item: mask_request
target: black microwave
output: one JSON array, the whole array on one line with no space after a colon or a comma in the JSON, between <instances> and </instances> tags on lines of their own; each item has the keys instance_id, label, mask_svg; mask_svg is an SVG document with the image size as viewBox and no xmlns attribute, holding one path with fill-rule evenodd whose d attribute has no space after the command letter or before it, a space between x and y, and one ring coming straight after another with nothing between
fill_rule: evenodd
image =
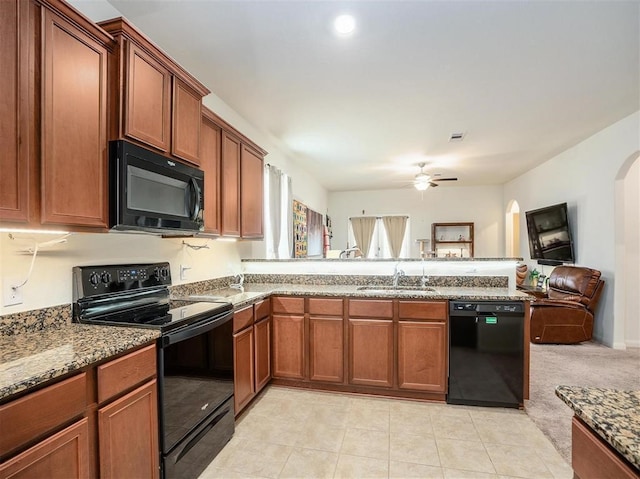
<instances>
[{"instance_id":1,"label":"black microwave","mask_svg":"<svg viewBox=\"0 0 640 479\"><path fill-rule=\"evenodd\" d=\"M113 230L133 230L153 232L166 234L186 232L198 232L204 229L203 215L204 201L204 171L181 163L124 140L110 141L110 225Z\"/></svg>"}]
</instances>

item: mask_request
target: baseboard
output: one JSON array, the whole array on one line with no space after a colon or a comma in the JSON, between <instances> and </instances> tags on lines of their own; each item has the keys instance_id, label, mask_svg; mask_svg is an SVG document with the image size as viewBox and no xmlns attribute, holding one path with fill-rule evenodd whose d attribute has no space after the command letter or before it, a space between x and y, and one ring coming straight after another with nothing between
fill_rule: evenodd
<instances>
[{"instance_id":1,"label":"baseboard","mask_svg":"<svg viewBox=\"0 0 640 479\"><path fill-rule=\"evenodd\" d=\"M619 350L623 350L627 349L628 345L628 343L622 342L614 342L612 346L610 346L614 349Z\"/></svg>"},{"instance_id":2,"label":"baseboard","mask_svg":"<svg viewBox=\"0 0 640 479\"><path fill-rule=\"evenodd\" d=\"M640 339L638 340L629 340L625 341L626 347L629 348L640 348Z\"/></svg>"}]
</instances>

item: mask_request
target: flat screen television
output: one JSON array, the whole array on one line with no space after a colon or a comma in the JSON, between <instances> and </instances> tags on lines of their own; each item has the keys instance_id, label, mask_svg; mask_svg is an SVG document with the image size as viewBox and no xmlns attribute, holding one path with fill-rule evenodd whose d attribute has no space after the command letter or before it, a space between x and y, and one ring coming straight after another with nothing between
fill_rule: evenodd
<instances>
[{"instance_id":1,"label":"flat screen television","mask_svg":"<svg viewBox=\"0 0 640 479\"><path fill-rule=\"evenodd\" d=\"M567 203L563 203L526 212L526 219L531 259L537 259L540 264L558 265L564 263L574 263L574 253L573 242L567 212Z\"/></svg>"}]
</instances>

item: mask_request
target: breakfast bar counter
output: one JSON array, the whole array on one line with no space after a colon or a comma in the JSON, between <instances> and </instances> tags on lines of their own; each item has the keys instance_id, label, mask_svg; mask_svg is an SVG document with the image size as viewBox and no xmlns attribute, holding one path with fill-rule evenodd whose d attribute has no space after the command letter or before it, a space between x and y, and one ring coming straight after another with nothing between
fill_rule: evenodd
<instances>
[{"instance_id":1,"label":"breakfast bar counter","mask_svg":"<svg viewBox=\"0 0 640 479\"><path fill-rule=\"evenodd\" d=\"M579 478L592 477L588 474L595 473L594 468L603 466L608 462L604 459L598 460L597 451L588 454L589 443L583 444L583 431L594 433L597 439L605 443L617 454L610 457L618 460L617 453L624 458L622 464L628 466L631 474L619 477L640 477L640 391L627 391L590 387L580 387L558 386L555 394L574 411L573 449L572 454L574 470ZM585 461L590 461L587 472L582 475L580 469L584 467ZM585 458L587 454L591 457Z\"/></svg>"}]
</instances>

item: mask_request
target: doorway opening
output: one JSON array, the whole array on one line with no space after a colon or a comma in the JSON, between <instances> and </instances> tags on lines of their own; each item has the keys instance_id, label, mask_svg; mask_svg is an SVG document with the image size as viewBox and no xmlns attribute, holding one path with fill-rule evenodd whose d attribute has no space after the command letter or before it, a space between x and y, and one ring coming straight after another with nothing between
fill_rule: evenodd
<instances>
[{"instance_id":1,"label":"doorway opening","mask_svg":"<svg viewBox=\"0 0 640 479\"><path fill-rule=\"evenodd\" d=\"M615 187L615 276L614 311L615 322L614 329L614 347L640 347L640 325L637 314L637 299L640 295L640 152L636 152L624 162L616 177Z\"/></svg>"},{"instance_id":2,"label":"doorway opening","mask_svg":"<svg viewBox=\"0 0 640 479\"><path fill-rule=\"evenodd\" d=\"M520 208L518 202L515 200L511 200L507 206L505 220L505 257L520 257Z\"/></svg>"}]
</instances>

